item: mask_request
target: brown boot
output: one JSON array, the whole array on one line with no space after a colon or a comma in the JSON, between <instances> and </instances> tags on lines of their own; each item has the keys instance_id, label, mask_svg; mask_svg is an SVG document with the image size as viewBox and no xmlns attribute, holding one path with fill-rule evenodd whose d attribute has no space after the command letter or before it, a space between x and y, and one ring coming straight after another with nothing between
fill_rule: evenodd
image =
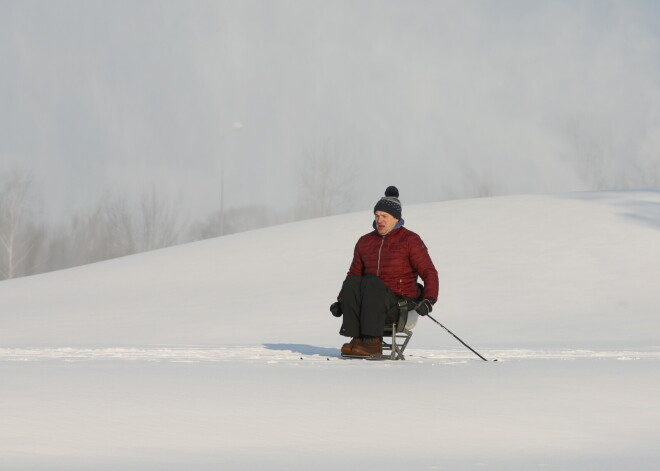
<instances>
[{"instance_id":1,"label":"brown boot","mask_svg":"<svg viewBox=\"0 0 660 471\"><path fill-rule=\"evenodd\" d=\"M382 355L382 337L369 337L364 339L353 347L351 355L358 356Z\"/></svg>"},{"instance_id":2,"label":"brown boot","mask_svg":"<svg viewBox=\"0 0 660 471\"><path fill-rule=\"evenodd\" d=\"M362 340L360 338L356 337L357 338L353 338L349 343L344 343L341 349L341 354L344 355L353 355L353 351L354 347Z\"/></svg>"}]
</instances>

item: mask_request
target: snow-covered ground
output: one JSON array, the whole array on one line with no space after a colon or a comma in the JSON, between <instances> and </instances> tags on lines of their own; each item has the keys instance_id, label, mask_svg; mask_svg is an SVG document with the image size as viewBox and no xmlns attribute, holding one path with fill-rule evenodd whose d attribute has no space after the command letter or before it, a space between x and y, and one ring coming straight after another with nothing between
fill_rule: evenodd
<instances>
[{"instance_id":1,"label":"snow-covered ground","mask_svg":"<svg viewBox=\"0 0 660 471\"><path fill-rule=\"evenodd\" d=\"M154 469L301 470L367 469L372 470L656 470L660 464L660 337L660 243L660 191L635 191L485 198L403 207L407 227L423 236L440 273L441 295L433 315L490 361L484 363L433 322L420 319L403 363L339 359L339 321L327 312L344 278L357 237L371 229L369 211L268 228L54 273L0 283L0 470Z\"/></svg>"}]
</instances>

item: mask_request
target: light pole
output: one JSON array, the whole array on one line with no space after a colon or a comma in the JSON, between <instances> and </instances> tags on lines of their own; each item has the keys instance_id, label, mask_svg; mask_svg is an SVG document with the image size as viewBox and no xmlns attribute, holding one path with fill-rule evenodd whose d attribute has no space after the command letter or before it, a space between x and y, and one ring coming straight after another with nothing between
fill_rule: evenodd
<instances>
[{"instance_id":1,"label":"light pole","mask_svg":"<svg viewBox=\"0 0 660 471\"><path fill-rule=\"evenodd\" d=\"M224 159L221 159L220 178L220 236L223 236L225 232L224 221L225 217L224 206L225 199L224 194L224 181L225 177L224 164ZM232 129L234 132L238 132L242 130L244 126L242 122L236 120L232 125ZM236 140L232 137L232 142L235 143L231 146L231 150L235 152L235 145Z\"/></svg>"}]
</instances>

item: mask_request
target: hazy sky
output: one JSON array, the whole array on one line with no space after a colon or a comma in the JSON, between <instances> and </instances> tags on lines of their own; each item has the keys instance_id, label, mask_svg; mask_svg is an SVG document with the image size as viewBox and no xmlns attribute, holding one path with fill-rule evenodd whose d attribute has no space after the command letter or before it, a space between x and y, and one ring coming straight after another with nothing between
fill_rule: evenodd
<instances>
[{"instance_id":1,"label":"hazy sky","mask_svg":"<svg viewBox=\"0 0 660 471\"><path fill-rule=\"evenodd\" d=\"M106 189L131 195L155 185L200 216L219 207L221 168L225 171L226 208L262 203L283 209L296 203L300 162L313 155L332 155L339 173L353 174L356 187L354 209L371 208L388 184L399 185L403 205L487 192L498 194L660 186L660 9L651 1L273 1L56 1L0 0L0 172L18 163L33 171L44 191L48 212L64 215L95 201Z\"/></svg>"}]
</instances>

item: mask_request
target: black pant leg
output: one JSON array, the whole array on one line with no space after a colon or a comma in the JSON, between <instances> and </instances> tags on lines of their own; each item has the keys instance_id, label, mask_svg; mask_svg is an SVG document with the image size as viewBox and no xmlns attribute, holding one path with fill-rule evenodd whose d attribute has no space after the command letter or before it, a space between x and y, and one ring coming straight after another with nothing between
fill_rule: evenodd
<instances>
[{"instance_id":1,"label":"black pant leg","mask_svg":"<svg viewBox=\"0 0 660 471\"><path fill-rule=\"evenodd\" d=\"M375 337L382 336L387 316L392 307L397 304L396 297L388 287L384 284L380 278L371 275L362 277L362 292L363 296L362 300L361 321L361 334Z\"/></svg>"},{"instance_id":2,"label":"black pant leg","mask_svg":"<svg viewBox=\"0 0 660 471\"><path fill-rule=\"evenodd\" d=\"M343 314L343 319L341 328L339 333L344 336L351 337L360 337L360 323L361 297L360 282L362 277L358 276L347 276L343 284L340 292L341 306Z\"/></svg>"},{"instance_id":3,"label":"black pant leg","mask_svg":"<svg viewBox=\"0 0 660 471\"><path fill-rule=\"evenodd\" d=\"M381 336L387 319L393 314L389 313L397 306L397 298L381 279L373 275L365 276L348 276L345 280L340 294L344 319L340 331L341 335L355 337L366 335L371 336Z\"/></svg>"}]
</instances>

